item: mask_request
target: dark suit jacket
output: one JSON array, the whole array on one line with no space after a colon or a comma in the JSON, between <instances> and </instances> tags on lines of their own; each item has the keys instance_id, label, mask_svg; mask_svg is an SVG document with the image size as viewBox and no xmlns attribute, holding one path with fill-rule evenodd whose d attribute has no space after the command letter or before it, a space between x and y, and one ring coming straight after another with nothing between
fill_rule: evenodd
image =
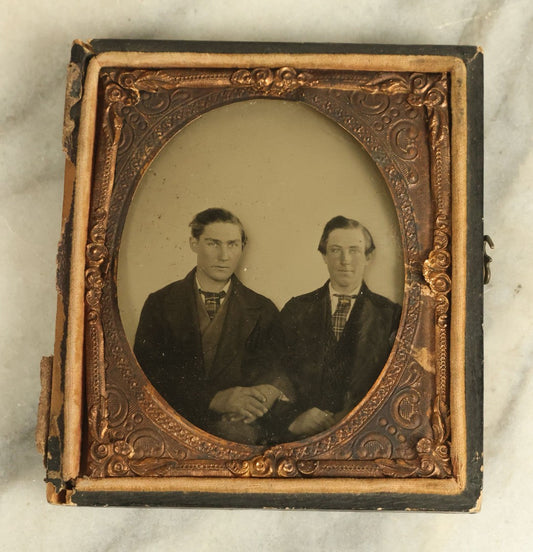
<instances>
[{"instance_id":1,"label":"dark suit jacket","mask_svg":"<svg viewBox=\"0 0 533 552\"><path fill-rule=\"evenodd\" d=\"M288 349L288 374L292 380L297 397L297 406L291 414L298 414L314 406L334 412L350 409L362 399L376 380L385 364L393 344L401 312L401 307L387 299L370 291L364 283L357 298L340 340L336 342L332 327L328 281L325 286L312 292L292 299L286 304L281 313Z\"/></svg>"},{"instance_id":2,"label":"dark suit jacket","mask_svg":"<svg viewBox=\"0 0 533 552\"><path fill-rule=\"evenodd\" d=\"M152 384L173 408L191 422L208 431L215 416L208 408L210 402L218 391L237 386L248 386L266 383L271 383L287 394L291 395L290 382L282 373L283 337L278 310L270 300L246 287L234 276L228 297L228 309L213 365L208 376L204 367L199 320L195 294L195 269L185 279L173 283L150 295L144 303L135 339L134 352L141 367Z\"/></svg>"}]
</instances>

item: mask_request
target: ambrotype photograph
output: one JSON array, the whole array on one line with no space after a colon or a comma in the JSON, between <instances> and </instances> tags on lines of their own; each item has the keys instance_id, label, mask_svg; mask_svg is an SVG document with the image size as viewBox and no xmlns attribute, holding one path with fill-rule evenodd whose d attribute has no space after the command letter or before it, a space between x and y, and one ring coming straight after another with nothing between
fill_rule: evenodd
<instances>
[{"instance_id":1,"label":"ambrotype photograph","mask_svg":"<svg viewBox=\"0 0 533 552\"><path fill-rule=\"evenodd\" d=\"M212 111L176 135L150 167L129 210L118 275L118 289L121 311L138 363L158 394L183 417L208 433L239 443L266 444L298 440L328 429L351 411L376 381L390 354L399 322L403 291L402 256L398 223L385 182L363 148L340 127L306 107L278 101L257 100ZM208 207L195 214L207 198L224 207ZM260 173L263 158L268 157L270 168ZM378 256L373 234L358 218L374 229L378 243ZM251 173L238 170L243 165L252 166ZM370 277L370 285L386 295L371 291L367 282Z\"/></svg>"},{"instance_id":2,"label":"ambrotype photograph","mask_svg":"<svg viewBox=\"0 0 533 552\"><path fill-rule=\"evenodd\" d=\"M66 168L64 233L58 255L59 305L55 356L51 365L50 420L61 419L61 426L49 423L48 443L64 443L47 461L50 500L78 503L156 503L250 506L311 504L310 492L326 496L323 507L377 508L374 493L384 493L393 500L439 508L430 496L442 496L447 508L474 507L479 480L476 464L464 461L469 450L478 443L476 391L477 350L467 336L475 337L473 278L482 274L482 265L473 270L480 219L472 215L476 142L471 134L477 111L468 104L466 90L476 89L475 51L432 48L425 55L389 56L346 46L342 56L305 47L220 46L221 52L210 43L151 43L133 53L125 42L97 41L90 45L76 43L70 68L65 127Z\"/></svg>"}]
</instances>

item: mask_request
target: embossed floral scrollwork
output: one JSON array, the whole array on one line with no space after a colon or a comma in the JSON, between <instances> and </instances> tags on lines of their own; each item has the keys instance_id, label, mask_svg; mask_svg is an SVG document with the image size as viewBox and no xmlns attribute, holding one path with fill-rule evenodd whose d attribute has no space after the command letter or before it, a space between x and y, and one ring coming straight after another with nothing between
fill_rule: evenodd
<instances>
[{"instance_id":1,"label":"embossed floral scrollwork","mask_svg":"<svg viewBox=\"0 0 533 552\"><path fill-rule=\"evenodd\" d=\"M120 455L113 455L109 460L106 465L107 469L107 476L126 476L130 471L128 463L126 458Z\"/></svg>"},{"instance_id":2,"label":"embossed floral scrollwork","mask_svg":"<svg viewBox=\"0 0 533 552\"><path fill-rule=\"evenodd\" d=\"M290 458L289 457L281 459L277 466L277 474L281 477L294 477L299 474L295 459Z\"/></svg>"},{"instance_id":3,"label":"embossed floral scrollwork","mask_svg":"<svg viewBox=\"0 0 533 552\"><path fill-rule=\"evenodd\" d=\"M419 440L416 447L419 457L415 460L380 459L376 461L384 476L400 478L411 477L429 477L441 479L451 477L452 472L448 445L428 438L423 438Z\"/></svg>"},{"instance_id":4,"label":"embossed floral scrollwork","mask_svg":"<svg viewBox=\"0 0 533 552\"><path fill-rule=\"evenodd\" d=\"M136 475L141 476L162 476L169 475L171 471L179 467L180 463L172 458L148 458L150 457L137 460L129 460L129 469Z\"/></svg>"},{"instance_id":5,"label":"embossed floral scrollwork","mask_svg":"<svg viewBox=\"0 0 533 552\"><path fill-rule=\"evenodd\" d=\"M424 106L426 108L429 124L431 144L434 149L437 144L444 142L448 131L446 108L447 104L447 79L445 74L439 75L435 78L431 78L427 75L417 74L413 74L410 79L411 90L407 97L408 104L420 107Z\"/></svg>"},{"instance_id":6,"label":"embossed floral scrollwork","mask_svg":"<svg viewBox=\"0 0 533 552\"><path fill-rule=\"evenodd\" d=\"M389 135L390 137L390 143L394 152L403 160L410 160L415 159L418 155L418 149L417 140L419 132L416 126L413 122L406 120L402 120L391 127Z\"/></svg>"},{"instance_id":7,"label":"embossed floral scrollwork","mask_svg":"<svg viewBox=\"0 0 533 552\"><path fill-rule=\"evenodd\" d=\"M125 89L135 90L137 89L136 85L139 80L139 75L143 73L137 72L136 73L130 72L122 72L118 77L118 81L121 87Z\"/></svg>"},{"instance_id":8,"label":"embossed floral scrollwork","mask_svg":"<svg viewBox=\"0 0 533 552\"><path fill-rule=\"evenodd\" d=\"M421 425L423 418L423 414L421 410L421 402L422 398L420 390L422 375L422 369L416 361L412 361L408 366L400 382L398 390L393 397L391 404L390 411L395 423L402 429L408 429L412 430L417 428Z\"/></svg>"},{"instance_id":9,"label":"embossed floral scrollwork","mask_svg":"<svg viewBox=\"0 0 533 552\"><path fill-rule=\"evenodd\" d=\"M448 440L449 436L449 420L445 419L446 408L441 400L437 395L435 401L431 418L432 422L433 439L424 438L419 440L417 444L417 450L420 455L420 475L427 477L450 477L452 474L451 462L449 452L449 444Z\"/></svg>"},{"instance_id":10,"label":"embossed floral scrollwork","mask_svg":"<svg viewBox=\"0 0 533 552\"><path fill-rule=\"evenodd\" d=\"M309 476L313 474L317 470L319 466L319 462L315 460L301 460L297 462L297 468L300 473L305 476Z\"/></svg>"},{"instance_id":11,"label":"embossed floral scrollwork","mask_svg":"<svg viewBox=\"0 0 533 552\"><path fill-rule=\"evenodd\" d=\"M424 276L432 291L437 294L448 294L451 288L451 279L447 274L440 269L438 263L435 263L435 258L438 257L438 253L435 254L432 252L424 264L423 271Z\"/></svg>"},{"instance_id":12,"label":"embossed floral scrollwork","mask_svg":"<svg viewBox=\"0 0 533 552\"><path fill-rule=\"evenodd\" d=\"M107 213L106 210L99 207L94 212L94 222L89 234L90 241L96 243L103 243L105 238L105 221L107 217Z\"/></svg>"},{"instance_id":13,"label":"embossed floral scrollwork","mask_svg":"<svg viewBox=\"0 0 533 552\"><path fill-rule=\"evenodd\" d=\"M424 73L412 73L409 77L409 84L411 89L413 93L419 93L423 91L426 87L428 83L428 75Z\"/></svg>"},{"instance_id":14,"label":"embossed floral scrollwork","mask_svg":"<svg viewBox=\"0 0 533 552\"><path fill-rule=\"evenodd\" d=\"M421 106L431 107L442 106L446 103L446 79L445 75L440 75L436 78L422 73L413 73L409 79L409 93L407 97L407 101L411 105L420 107Z\"/></svg>"},{"instance_id":15,"label":"embossed floral scrollwork","mask_svg":"<svg viewBox=\"0 0 533 552\"><path fill-rule=\"evenodd\" d=\"M94 442L91 447L90 452L92 457L97 460L101 460L105 458L110 455L111 449L111 445L97 442Z\"/></svg>"},{"instance_id":16,"label":"embossed floral scrollwork","mask_svg":"<svg viewBox=\"0 0 533 552\"><path fill-rule=\"evenodd\" d=\"M447 329L448 319L449 303L449 299L444 295L439 295L436 300L435 312L435 316L438 328L441 330Z\"/></svg>"},{"instance_id":17,"label":"embossed floral scrollwork","mask_svg":"<svg viewBox=\"0 0 533 552\"><path fill-rule=\"evenodd\" d=\"M162 70L154 71L139 70L139 71L121 73L118 77L118 83L125 89L129 90L139 100L139 95L140 91L152 93L156 93L162 90L169 90L173 89L184 79L180 74L169 71Z\"/></svg>"},{"instance_id":18,"label":"embossed floral scrollwork","mask_svg":"<svg viewBox=\"0 0 533 552\"><path fill-rule=\"evenodd\" d=\"M248 461L234 460L226 462L226 466L229 471L236 476L247 476L250 474L249 463Z\"/></svg>"},{"instance_id":19,"label":"embossed floral scrollwork","mask_svg":"<svg viewBox=\"0 0 533 552\"><path fill-rule=\"evenodd\" d=\"M98 209L95 214L95 221L88 236L90 240L86 247L86 251L87 267L85 272L86 292L85 297L87 305L92 309L88 312L89 320L95 322L99 317L99 307L104 281L102 273L102 265L108 260L108 251L104 244L105 229L104 222L107 213L102 209Z\"/></svg>"},{"instance_id":20,"label":"embossed floral scrollwork","mask_svg":"<svg viewBox=\"0 0 533 552\"><path fill-rule=\"evenodd\" d=\"M429 257L428 262L429 268L433 270L439 270L443 271L448 269L451 263L451 257L449 252L444 248L447 244L447 237L439 242L439 236L445 237L445 234L441 232L437 232L435 236L435 243L438 247L432 251Z\"/></svg>"},{"instance_id":21,"label":"embossed floral scrollwork","mask_svg":"<svg viewBox=\"0 0 533 552\"><path fill-rule=\"evenodd\" d=\"M269 455L260 455L249 460L239 461L230 461L226 463L226 466L231 473L238 476L242 476L262 478L270 477L274 475L275 471L274 467L275 461L273 457Z\"/></svg>"},{"instance_id":22,"label":"embossed floral scrollwork","mask_svg":"<svg viewBox=\"0 0 533 552\"><path fill-rule=\"evenodd\" d=\"M126 440L130 445L133 452L132 453L136 458L151 457L162 457L165 451L165 444L160 434L155 430L148 428L143 428L134 431L127 436Z\"/></svg>"},{"instance_id":23,"label":"embossed floral scrollwork","mask_svg":"<svg viewBox=\"0 0 533 552\"><path fill-rule=\"evenodd\" d=\"M377 115L386 111L390 104L390 98L386 94L370 93L364 93L357 91L351 95L350 99L351 103L360 109L364 114Z\"/></svg>"},{"instance_id":24,"label":"embossed floral scrollwork","mask_svg":"<svg viewBox=\"0 0 533 552\"><path fill-rule=\"evenodd\" d=\"M448 453L448 447L443 444L437 445L430 439L425 438L420 440L417 446L417 451L421 454L421 459L419 471L420 475L428 477L445 477L451 475L450 461Z\"/></svg>"},{"instance_id":25,"label":"embossed floral scrollwork","mask_svg":"<svg viewBox=\"0 0 533 552\"><path fill-rule=\"evenodd\" d=\"M123 126L119 141L117 145L117 149L118 153L126 152L132 145L134 141L134 132L132 128L127 125Z\"/></svg>"},{"instance_id":26,"label":"embossed floral scrollwork","mask_svg":"<svg viewBox=\"0 0 533 552\"><path fill-rule=\"evenodd\" d=\"M87 259L91 262L95 264L99 264L107 257L108 253L107 249L103 243L94 243L94 242L87 245L86 251Z\"/></svg>"},{"instance_id":27,"label":"embossed floral scrollwork","mask_svg":"<svg viewBox=\"0 0 533 552\"><path fill-rule=\"evenodd\" d=\"M391 458L393 446L389 438L379 433L372 433L367 435L366 435L354 444L354 456L365 460L369 460L379 458Z\"/></svg>"},{"instance_id":28,"label":"embossed floral scrollwork","mask_svg":"<svg viewBox=\"0 0 533 552\"><path fill-rule=\"evenodd\" d=\"M109 425L108 418L107 397L103 396L100 396L98 401L92 405L89 411L89 425L93 427L99 443L102 443L106 437Z\"/></svg>"},{"instance_id":29,"label":"embossed floral scrollwork","mask_svg":"<svg viewBox=\"0 0 533 552\"><path fill-rule=\"evenodd\" d=\"M282 455L278 457L273 453L267 451L264 455L260 455L248 460L233 460L226 463L226 467L233 475L241 477L247 477L264 478L273 477L290 478L302 476L311 476L318 468L319 462L315 460L297 460L289 456Z\"/></svg>"},{"instance_id":30,"label":"embossed floral scrollwork","mask_svg":"<svg viewBox=\"0 0 533 552\"><path fill-rule=\"evenodd\" d=\"M451 288L451 280L447 273L451 263L451 258L448 249L447 220L443 215L439 215L436 221L434 235L434 248L430 253L423 266L423 274L433 293L438 294L448 294Z\"/></svg>"},{"instance_id":31,"label":"embossed floral scrollwork","mask_svg":"<svg viewBox=\"0 0 533 552\"><path fill-rule=\"evenodd\" d=\"M234 73L231 78L232 83L247 86L251 86L256 89L262 91L268 90L272 85L274 78L273 72L267 68L257 68L251 71L244 69L239 70Z\"/></svg>"},{"instance_id":32,"label":"embossed floral scrollwork","mask_svg":"<svg viewBox=\"0 0 533 552\"><path fill-rule=\"evenodd\" d=\"M104 98L107 103L112 104L120 103L124 105L130 105L134 103L137 98L133 97L125 89L114 82L110 82L105 88Z\"/></svg>"},{"instance_id":33,"label":"embossed floral scrollwork","mask_svg":"<svg viewBox=\"0 0 533 552\"><path fill-rule=\"evenodd\" d=\"M272 457L266 456L258 456L254 458L249 462L249 467L251 477L268 477L272 475L274 471L274 460Z\"/></svg>"},{"instance_id":34,"label":"embossed floral scrollwork","mask_svg":"<svg viewBox=\"0 0 533 552\"><path fill-rule=\"evenodd\" d=\"M353 84L359 90L372 94L384 94L390 96L398 94L404 94L410 92L410 85L409 81L404 75L397 73L362 73L355 78Z\"/></svg>"},{"instance_id":35,"label":"embossed floral scrollwork","mask_svg":"<svg viewBox=\"0 0 533 552\"><path fill-rule=\"evenodd\" d=\"M451 264L451 258L448 248L449 239L448 238L449 226L447 217L439 213L436 219L434 235L434 248L424 264L424 276L428 282L432 290L436 295L436 304L435 311L437 322L440 327L444 327L446 324L447 313L449 309L449 302L447 295L451 289L451 280L447 273Z\"/></svg>"},{"instance_id":36,"label":"embossed floral scrollwork","mask_svg":"<svg viewBox=\"0 0 533 552\"><path fill-rule=\"evenodd\" d=\"M406 389L395 396L391 406L391 411L395 421L397 424L406 429L414 429L420 426L422 418L419 408L419 404L421 399L420 394L418 391L411 389Z\"/></svg>"},{"instance_id":37,"label":"embossed floral scrollwork","mask_svg":"<svg viewBox=\"0 0 533 552\"><path fill-rule=\"evenodd\" d=\"M432 108L439 106L443 106L446 102L446 95L444 90L437 88L431 88L428 92L425 99L425 106Z\"/></svg>"},{"instance_id":38,"label":"embossed floral scrollwork","mask_svg":"<svg viewBox=\"0 0 533 552\"><path fill-rule=\"evenodd\" d=\"M283 67L273 71L268 68L256 68L252 70L244 69L240 69L234 72L230 77L230 81L233 85L250 87L258 92L275 95L281 95L294 90L302 86L310 86L316 83L311 74L304 72L299 72L295 69L291 67Z\"/></svg>"},{"instance_id":39,"label":"embossed floral scrollwork","mask_svg":"<svg viewBox=\"0 0 533 552\"><path fill-rule=\"evenodd\" d=\"M99 304L101 296L101 292L104 284L102 276L100 271L98 267L92 267L87 269L85 275L86 285L88 289L86 293L86 301L89 306L93 309L97 308Z\"/></svg>"},{"instance_id":40,"label":"embossed floral scrollwork","mask_svg":"<svg viewBox=\"0 0 533 552\"><path fill-rule=\"evenodd\" d=\"M164 475L179 466L179 463L187 458L187 452L179 446L171 445L167 447L163 438L159 432L149 428L137 427L143 422L143 416L138 413L128 414L127 405L113 405L116 401L123 402L112 387L109 392L110 399L103 397L99 408L93 407L90 412L89 421L94 427L99 427L98 438L91 444L90 451L92 462L92 473L98 477L108 476L141 475Z\"/></svg>"},{"instance_id":41,"label":"embossed floral scrollwork","mask_svg":"<svg viewBox=\"0 0 533 552\"><path fill-rule=\"evenodd\" d=\"M135 131L145 131L148 127L148 123L145 117L139 112L130 108L126 108L121 112L125 120L135 133Z\"/></svg>"},{"instance_id":42,"label":"embossed floral scrollwork","mask_svg":"<svg viewBox=\"0 0 533 552\"><path fill-rule=\"evenodd\" d=\"M124 440L122 440L114 442L113 446L113 450L115 454L123 456L129 456L133 454L133 448L128 442Z\"/></svg>"},{"instance_id":43,"label":"embossed floral scrollwork","mask_svg":"<svg viewBox=\"0 0 533 552\"><path fill-rule=\"evenodd\" d=\"M399 387L402 388L406 387L411 388L418 389L421 384L421 379L423 370L421 366L416 361L412 361L408 366L408 368L404 373L400 382Z\"/></svg>"},{"instance_id":44,"label":"embossed floral scrollwork","mask_svg":"<svg viewBox=\"0 0 533 552\"><path fill-rule=\"evenodd\" d=\"M443 448L447 426L446 399L448 392L448 336L447 332L449 311L450 305L448 295L451 290L451 279L448 273L451 263L451 257L448 250L449 238L449 222L447 216L440 211L435 219L434 246L423 266L423 275L434 297L434 312L436 324L435 333L437 350L436 393L433 416L432 427L435 437L430 451L424 453L424 472L431 473L435 470L439 472L447 473L446 452ZM429 446L427 442L421 442L420 449L425 451ZM437 467L432 468L434 462Z\"/></svg>"},{"instance_id":45,"label":"embossed floral scrollwork","mask_svg":"<svg viewBox=\"0 0 533 552\"><path fill-rule=\"evenodd\" d=\"M124 392L117 386L108 386L107 391L108 417L110 427L119 427L126 421L129 411L127 398Z\"/></svg>"},{"instance_id":46,"label":"embossed floral scrollwork","mask_svg":"<svg viewBox=\"0 0 533 552\"><path fill-rule=\"evenodd\" d=\"M141 112L149 115L153 115L165 112L168 107L169 107L172 100L172 96L165 90L151 94L147 94L147 98L143 101L140 101L137 107Z\"/></svg>"}]
</instances>

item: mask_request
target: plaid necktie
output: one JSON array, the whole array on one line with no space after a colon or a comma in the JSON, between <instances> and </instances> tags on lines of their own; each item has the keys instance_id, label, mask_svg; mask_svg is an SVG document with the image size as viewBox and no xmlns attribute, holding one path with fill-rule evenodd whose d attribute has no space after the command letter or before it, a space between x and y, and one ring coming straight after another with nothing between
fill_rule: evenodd
<instances>
[{"instance_id":1,"label":"plaid necktie","mask_svg":"<svg viewBox=\"0 0 533 552\"><path fill-rule=\"evenodd\" d=\"M334 296L338 298L337 306L335 311L332 316L332 321L333 329L336 339L339 340L341 336L345 326L348 314L350 310L351 302L353 296L349 295L334 294Z\"/></svg>"},{"instance_id":2,"label":"plaid necktie","mask_svg":"<svg viewBox=\"0 0 533 552\"><path fill-rule=\"evenodd\" d=\"M199 290L200 294L202 294L205 298L205 304L207 312L209 316L210 320L213 320L220 306L221 301L226 295L226 291L216 292L206 292L202 290Z\"/></svg>"}]
</instances>

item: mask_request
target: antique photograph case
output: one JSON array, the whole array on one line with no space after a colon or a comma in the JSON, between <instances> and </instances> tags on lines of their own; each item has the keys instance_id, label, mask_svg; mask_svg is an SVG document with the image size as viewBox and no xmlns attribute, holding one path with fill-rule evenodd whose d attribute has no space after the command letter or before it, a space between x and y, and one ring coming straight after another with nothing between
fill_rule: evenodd
<instances>
[{"instance_id":1,"label":"antique photograph case","mask_svg":"<svg viewBox=\"0 0 533 552\"><path fill-rule=\"evenodd\" d=\"M45 458L48 501L59 504L478 511L480 504L482 461L482 304L483 266L482 187L482 53L476 47L176 42L95 40L74 43L68 73L64 133L66 160L64 212L58 256L58 307L54 356L43 358L37 443Z\"/></svg>"}]
</instances>

